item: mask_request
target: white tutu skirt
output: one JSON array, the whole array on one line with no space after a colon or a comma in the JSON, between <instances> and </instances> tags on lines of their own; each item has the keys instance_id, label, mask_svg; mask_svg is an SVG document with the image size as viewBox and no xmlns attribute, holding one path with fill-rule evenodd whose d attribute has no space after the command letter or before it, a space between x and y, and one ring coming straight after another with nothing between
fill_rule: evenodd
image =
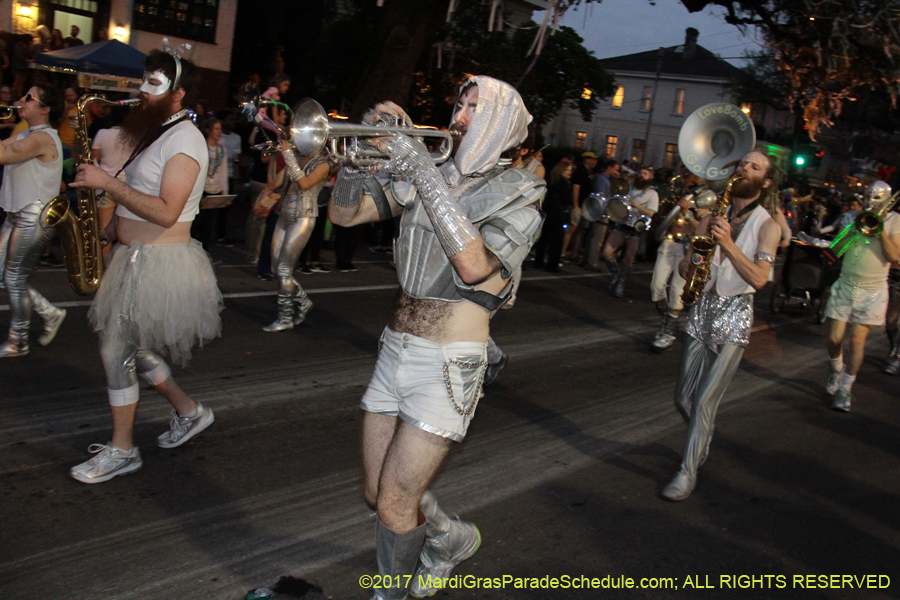
<instances>
[{"instance_id":1,"label":"white tutu skirt","mask_svg":"<svg viewBox=\"0 0 900 600\"><path fill-rule=\"evenodd\" d=\"M201 345L221 335L221 320L219 314L224 305L209 258L199 242L192 239L189 243L149 245L135 243L130 246L116 245L111 252L109 263L88 315L93 328L104 336L119 336L122 343L168 355L174 363L184 366L191 357L191 347L197 344Z\"/></svg>"}]
</instances>

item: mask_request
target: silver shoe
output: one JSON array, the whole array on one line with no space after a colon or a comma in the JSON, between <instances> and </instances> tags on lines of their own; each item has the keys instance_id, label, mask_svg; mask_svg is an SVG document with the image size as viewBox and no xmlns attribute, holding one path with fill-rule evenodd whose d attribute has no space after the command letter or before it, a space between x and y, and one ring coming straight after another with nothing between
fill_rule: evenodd
<instances>
[{"instance_id":1,"label":"silver shoe","mask_svg":"<svg viewBox=\"0 0 900 600\"><path fill-rule=\"evenodd\" d=\"M677 336L667 333L662 333L652 344L654 350L661 353L670 350L673 346Z\"/></svg>"},{"instance_id":2,"label":"silver shoe","mask_svg":"<svg viewBox=\"0 0 900 600\"><path fill-rule=\"evenodd\" d=\"M182 445L194 436L208 428L215 420L212 410L205 407L201 404L197 403L196 415L192 417L183 417L178 415L174 408L171 410L172 418L170 422L170 430L162 434L158 438L158 446L165 448L173 448Z\"/></svg>"},{"instance_id":3,"label":"silver shoe","mask_svg":"<svg viewBox=\"0 0 900 600\"><path fill-rule=\"evenodd\" d=\"M11 336L0 347L0 358L8 358L25 356L30 353L30 348L27 340L17 339Z\"/></svg>"},{"instance_id":4,"label":"silver shoe","mask_svg":"<svg viewBox=\"0 0 900 600\"><path fill-rule=\"evenodd\" d=\"M463 522L457 517L450 520L448 531L434 537L427 537L420 556L420 563L410 586L410 597L421 598L433 596L440 588L433 584L439 579L442 581L449 577L455 567L475 554L480 547L482 539L480 532L474 524Z\"/></svg>"},{"instance_id":5,"label":"silver shoe","mask_svg":"<svg viewBox=\"0 0 900 600\"><path fill-rule=\"evenodd\" d=\"M43 331L37 342L42 346L46 346L50 344L55 337L62 323L67 315L67 310L53 307L46 316L42 315L44 318L44 324Z\"/></svg>"},{"instance_id":6,"label":"silver shoe","mask_svg":"<svg viewBox=\"0 0 900 600\"><path fill-rule=\"evenodd\" d=\"M843 374L843 371L836 371L832 370L829 374L828 379L826 383L825 390L828 395L834 395L838 390L840 386L841 378Z\"/></svg>"},{"instance_id":7,"label":"silver shoe","mask_svg":"<svg viewBox=\"0 0 900 600\"><path fill-rule=\"evenodd\" d=\"M495 363L489 363L486 368L482 385L485 386L489 385L495 381L500 371L504 368L508 361L509 357L504 353L502 353L501 359Z\"/></svg>"},{"instance_id":8,"label":"silver shoe","mask_svg":"<svg viewBox=\"0 0 900 600\"><path fill-rule=\"evenodd\" d=\"M696 484L696 475L689 475L682 468L673 479L662 491L662 496L666 499L672 501L682 501L688 498L692 492Z\"/></svg>"},{"instance_id":9,"label":"silver shoe","mask_svg":"<svg viewBox=\"0 0 900 600\"><path fill-rule=\"evenodd\" d=\"M841 412L849 413L851 409L852 395L848 392L839 389L831 405L831 409Z\"/></svg>"},{"instance_id":10,"label":"silver shoe","mask_svg":"<svg viewBox=\"0 0 900 600\"><path fill-rule=\"evenodd\" d=\"M302 298L298 296L293 299L295 306L295 310L293 318L293 325L298 326L304 322L306 316L313 306L313 302L305 294Z\"/></svg>"},{"instance_id":11,"label":"silver shoe","mask_svg":"<svg viewBox=\"0 0 900 600\"><path fill-rule=\"evenodd\" d=\"M900 356L892 358L888 360L887 364L883 370L886 373L892 375L897 375L900 371Z\"/></svg>"},{"instance_id":12,"label":"silver shoe","mask_svg":"<svg viewBox=\"0 0 900 600\"><path fill-rule=\"evenodd\" d=\"M96 455L93 458L72 468L69 473L71 477L81 482L89 484L104 482L117 476L135 472L143 466L139 450L135 445L129 453L113 446L110 441L107 445L95 444L89 446L88 451Z\"/></svg>"}]
</instances>

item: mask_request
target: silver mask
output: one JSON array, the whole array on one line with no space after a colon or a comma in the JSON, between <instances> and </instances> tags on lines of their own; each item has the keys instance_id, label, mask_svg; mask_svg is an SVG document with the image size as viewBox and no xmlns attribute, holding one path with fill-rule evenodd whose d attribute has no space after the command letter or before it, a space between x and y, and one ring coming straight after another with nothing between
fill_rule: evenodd
<instances>
[{"instance_id":1,"label":"silver mask","mask_svg":"<svg viewBox=\"0 0 900 600\"><path fill-rule=\"evenodd\" d=\"M471 125L455 153L454 161L463 175L484 173L496 166L500 159L502 152L523 142L527 136L527 126L532 120L519 93L508 83L486 76L472 76L460 87L460 93L470 82L478 85L478 99Z\"/></svg>"},{"instance_id":2,"label":"silver mask","mask_svg":"<svg viewBox=\"0 0 900 600\"><path fill-rule=\"evenodd\" d=\"M876 208L891 196L892 189L885 181L877 180L867 188L866 197L867 202L866 205L868 209Z\"/></svg>"}]
</instances>

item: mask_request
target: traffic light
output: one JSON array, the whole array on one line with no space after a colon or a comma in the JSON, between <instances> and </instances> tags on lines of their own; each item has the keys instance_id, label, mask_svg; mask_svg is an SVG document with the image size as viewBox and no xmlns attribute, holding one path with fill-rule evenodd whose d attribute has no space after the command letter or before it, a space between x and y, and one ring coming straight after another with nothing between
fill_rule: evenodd
<instances>
[{"instance_id":1,"label":"traffic light","mask_svg":"<svg viewBox=\"0 0 900 600\"><path fill-rule=\"evenodd\" d=\"M797 155L795 158L795 165L799 167L801 167L806 164L806 160L805 156L801 155Z\"/></svg>"}]
</instances>

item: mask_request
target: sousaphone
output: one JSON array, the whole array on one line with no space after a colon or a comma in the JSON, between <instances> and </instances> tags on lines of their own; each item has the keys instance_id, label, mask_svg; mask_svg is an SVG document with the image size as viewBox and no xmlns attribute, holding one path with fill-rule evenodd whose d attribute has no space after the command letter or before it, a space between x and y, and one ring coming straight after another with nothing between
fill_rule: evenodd
<instances>
[{"instance_id":1,"label":"sousaphone","mask_svg":"<svg viewBox=\"0 0 900 600\"><path fill-rule=\"evenodd\" d=\"M742 157L753 149L756 144L755 128L748 115L735 105L728 103L712 103L699 108L687 118L679 133L678 143L680 156L684 164L689 171L708 181L720 181L728 179L733 173Z\"/></svg>"},{"instance_id":2,"label":"sousaphone","mask_svg":"<svg viewBox=\"0 0 900 600\"><path fill-rule=\"evenodd\" d=\"M692 199L695 205L702 207L715 201L714 192L721 192L727 179L733 174L740 160L756 147L756 137L754 125L747 114L733 104L721 102L704 105L693 112L686 120L679 133L678 146L681 159L687 169L707 181L708 190L699 190ZM661 240L670 225L680 215L680 208L676 204L657 229L657 238Z\"/></svg>"}]
</instances>

